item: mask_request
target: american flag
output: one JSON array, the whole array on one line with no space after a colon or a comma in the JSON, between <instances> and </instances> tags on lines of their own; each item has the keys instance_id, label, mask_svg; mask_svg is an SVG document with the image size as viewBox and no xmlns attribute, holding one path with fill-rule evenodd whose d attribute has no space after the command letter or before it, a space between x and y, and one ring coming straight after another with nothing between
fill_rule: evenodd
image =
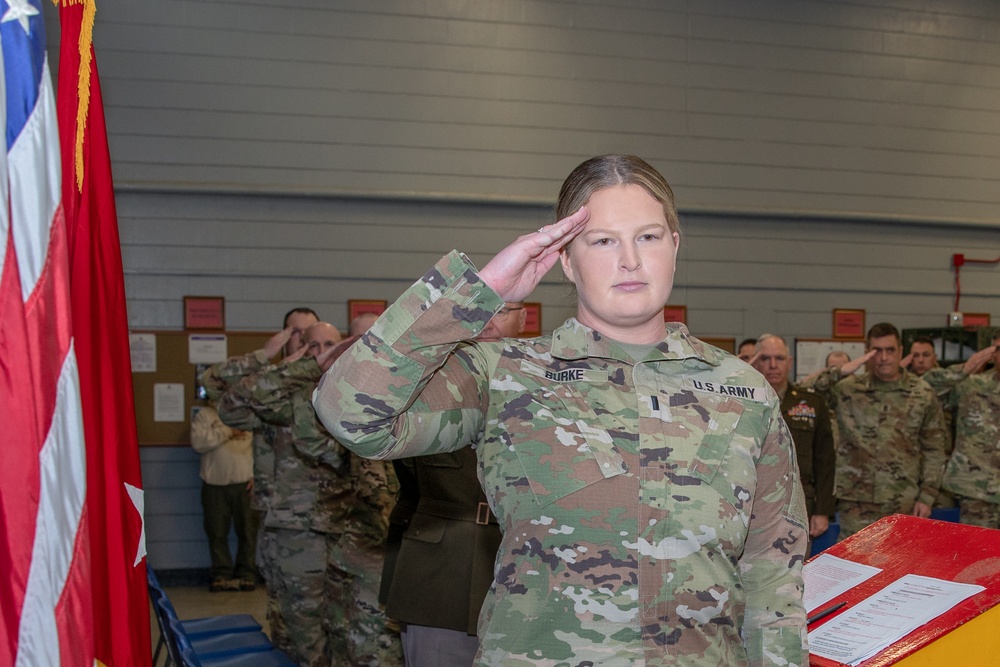
<instances>
[{"instance_id":1,"label":"american flag","mask_svg":"<svg viewBox=\"0 0 1000 667\"><path fill-rule=\"evenodd\" d=\"M64 0L58 113L46 56L44 23L40 0L0 0L0 54L4 76L0 89L0 109L6 130L4 158L0 161L0 395L3 418L0 439L0 665L127 665L149 663L149 627L142 539L141 490L129 375L120 366L128 347L108 352L93 344L98 337L118 346L126 336L121 266L106 137L89 32L92 27L92 0ZM94 252L109 224L113 230L114 253ZM110 198L111 206L95 207L94 202ZM117 392L109 402L101 397L110 390ZM90 157L96 144L98 159Z\"/></svg>"}]
</instances>

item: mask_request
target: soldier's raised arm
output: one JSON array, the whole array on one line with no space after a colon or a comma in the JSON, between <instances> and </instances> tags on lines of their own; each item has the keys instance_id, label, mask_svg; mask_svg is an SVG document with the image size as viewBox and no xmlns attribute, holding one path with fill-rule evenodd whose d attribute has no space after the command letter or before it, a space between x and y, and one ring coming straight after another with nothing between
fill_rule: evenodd
<instances>
[{"instance_id":1,"label":"soldier's raised arm","mask_svg":"<svg viewBox=\"0 0 1000 667\"><path fill-rule=\"evenodd\" d=\"M842 380L851 376L876 354L876 350L870 350L863 355L840 366L834 366L827 368L808 378L809 382L803 382L803 386L810 388L825 399L830 405L836 407L837 397L834 387Z\"/></svg>"},{"instance_id":2,"label":"soldier's raised arm","mask_svg":"<svg viewBox=\"0 0 1000 667\"><path fill-rule=\"evenodd\" d=\"M200 378L208 397L212 401L219 401L223 393L246 377L258 371L265 365L270 362L265 350L261 349L242 355L233 356L224 361L216 363L204 371Z\"/></svg>"},{"instance_id":3,"label":"soldier's raised arm","mask_svg":"<svg viewBox=\"0 0 1000 667\"><path fill-rule=\"evenodd\" d=\"M559 250L582 231L590 215L583 206L573 214L534 233L521 236L498 253L480 272L457 250L448 254L398 299L351 349L338 359L322 379L314 395L314 406L320 419L338 440L365 457L393 458L455 450L473 442L480 430L489 382L486 354L473 347L466 355L450 355L461 341L475 338L508 301L522 301L559 259ZM450 371L435 379L436 370L445 365Z\"/></svg>"},{"instance_id":4,"label":"soldier's raised arm","mask_svg":"<svg viewBox=\"0 0 1000 667\"><path fill-rule=\"evenodd\" d=\"M480 431L486 379L478 367L485 362L471 353L460 357L451 354L460 341L474 338L504 304L504 300L481 280L469 260L454 250L405 292L348 351L339 358L321 380L312 398L317 415L334 437L365 457L394 458L451 450L470 444Z\"/></svg>"},{"instance_id":5,"label":"soldier's raised arm","mask_svg":"<svg viewBox=\"0 0 1000 667\"><path fill-rule=\"evenodd\" d=\"M954 403L954 397L951 392L955 389L957 385L971 375L980 372L992 357L997 346L991 345L973 354L963 365L956 364L943 368L939 367L928 370L922 377L933 389L943 404L948 405Z\"/></svg>"}]
</instances>

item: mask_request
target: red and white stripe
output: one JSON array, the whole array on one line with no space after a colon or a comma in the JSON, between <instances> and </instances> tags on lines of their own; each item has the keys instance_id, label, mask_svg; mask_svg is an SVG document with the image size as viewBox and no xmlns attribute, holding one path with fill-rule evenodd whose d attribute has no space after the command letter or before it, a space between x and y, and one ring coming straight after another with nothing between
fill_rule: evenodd
<instances>
[{"instance_id":1,"label":"red and white stripe","mask_svg":"<svg viewBox=\"0 0 1000 667\"><path fill-rule=\"evenodd\" d=\"M5 405L0 437L4 442L0 476L3 530L8 549L1 564L10 585L1 600L6 608L0 618L0 664L32 666L68 664L93 665L92 612L86 601L90 580L86 515L86 454L77 363L73 347L67 238L61 202L60 153L51 79L46 61L38 102L24 129L6 152L6 161L0 168L0 240L0 306L4 315L0 333L0 404ZM7 107L0 95L0 114Z\"/></svg>"}]
</instances>

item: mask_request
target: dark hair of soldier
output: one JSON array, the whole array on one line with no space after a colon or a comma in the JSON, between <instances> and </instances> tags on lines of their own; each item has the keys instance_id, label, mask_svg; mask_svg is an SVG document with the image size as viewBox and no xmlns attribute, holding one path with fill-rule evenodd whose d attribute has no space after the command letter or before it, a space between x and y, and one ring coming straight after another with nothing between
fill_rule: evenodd
<instances>
[{"instance_id":1,"label":"dark hair of soldier","mask_svg":"<svg viewBox=\"0 0 1000 667\"><path fill-rule=\"evenodd\" d=\"M296 307L287 312L284 317L283 322L283 327L287 327L289 318L294 314L299 313L311 315L316 318L317 322L320 319L314 310L310 308L306 307Z\"/></svg>"},{"instance_id":2,"label":"dark hair of soldier","mask_svg":"<svg viewBox=\"0 0 1000 667\"><path fill-rule=\"evenodd\" d=\"M899 331L895 326L887 322L882 322L874 325L870 328L866 336L866 347L870 346L872 339L888 336L894 336L897 342L900 343L901 339Z\"/></svg>"}]
</instances>

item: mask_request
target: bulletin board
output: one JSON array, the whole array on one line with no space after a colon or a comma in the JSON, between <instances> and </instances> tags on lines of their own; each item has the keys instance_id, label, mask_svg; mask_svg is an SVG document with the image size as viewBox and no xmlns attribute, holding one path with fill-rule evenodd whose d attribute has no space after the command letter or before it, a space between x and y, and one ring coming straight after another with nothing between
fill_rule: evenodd
<instances>
[{"instance_id":1,"label":"bulletin board","mask_svg":"<svg viewBox=\"0 0 1000 667\"><path fill-rule=\"evenodd\" d=\"M795 377L797 382L815 372L823 369L826 357L830 352L839 351L846 352L852 360L857 358L865 353L865 345L864 340L816 339L797 339L795 341L794 361L795 365Z\"/></svg>"},{"instance_id":2,"label":"bulletin board","mask_svg":"<svg viewBox=\"0 0 1000 667\"><path fill-rule=\"evenodd\" d=\"M189 335L198 335L198 332L174 331L131 331L135 334L155 335L156 357L155 372L132 372L138 441L141 446L173 446L190 444L191 407L205 405L206 401L197 399L195 395L196 365L189 362ZM183 421L156 421L154 411L154 394L158 385L182 385ZM261 348L274 333L242 332L226 332L227 356L241 355ZM113 400L114 388L108 388L108 399Z\"/></svg>"}]
</instances>

